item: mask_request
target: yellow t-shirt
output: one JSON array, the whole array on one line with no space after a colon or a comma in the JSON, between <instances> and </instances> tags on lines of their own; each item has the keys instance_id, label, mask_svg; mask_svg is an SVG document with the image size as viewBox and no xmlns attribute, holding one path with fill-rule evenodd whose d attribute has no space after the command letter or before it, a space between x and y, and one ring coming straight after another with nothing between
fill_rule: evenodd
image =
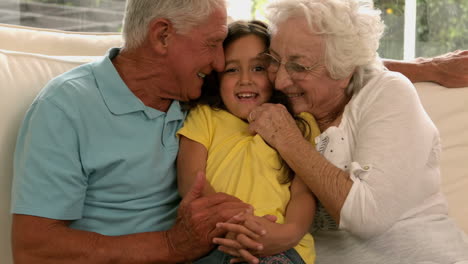
<instances>
[{"instance_id":1,"label":"yellow t-shirt","mask_svg":"<svg viewBox=\"0 0 468 264\"><path fill-rule=\"evenodd\" d=\"M243 201L254 206L256 215L261 216L268 214L277 216L279 223L284 223L285 210L290 198L290 183L281 184L287 176L288 171L276 150L268 146L259 135L251 135L248 130L248 123L247 123L226 111L215 109L205 105L201 105L191 110L183 126L178 133L205 146L208 152L206 175L208 181L217 192L224 192L237 197ZM314 263L315 257L314 242L311 234L306 234L295 248L306 263ZM307 121L311 129L311 141L314 145L314 139L319 133L318 127L311 114L302 113L301 117Z\"/></svg>"}]
</instances>

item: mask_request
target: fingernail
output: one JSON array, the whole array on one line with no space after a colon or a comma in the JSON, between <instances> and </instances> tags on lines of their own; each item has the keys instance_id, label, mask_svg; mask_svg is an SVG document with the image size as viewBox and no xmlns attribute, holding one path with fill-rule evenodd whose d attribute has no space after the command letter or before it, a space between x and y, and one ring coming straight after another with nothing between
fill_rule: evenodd
<instances>
[{"instance_id":1,"label":"fingernail","mask_svg":"<svg viewBox=\"0 0 468 264\"><path fill-rule=\"evenodd\" d=\"M218 228L222 226L222 224L221 223L217 223L216 226L217 228L218 226Z\"/></svg>"},{"instance_id":2,"label":"fingernail","mask_svg":"<svg viewBox=\"0 0 468 264\"><path fill-rule=\"evenodd\" d=\"M261 233L261 235L265 235L267 233L266 230L262 230Z\"/></svg>"},{"instance_id":3,"label":"fingernail","mask_svg":"<svg viewBox=\"0 0 468 264\"><path fill-rule=\"evenodd\" d=\"M257 250L263 250L263 246L262 245L258 245L260 246L257 246Z\"/></svg>"}]
</instances>

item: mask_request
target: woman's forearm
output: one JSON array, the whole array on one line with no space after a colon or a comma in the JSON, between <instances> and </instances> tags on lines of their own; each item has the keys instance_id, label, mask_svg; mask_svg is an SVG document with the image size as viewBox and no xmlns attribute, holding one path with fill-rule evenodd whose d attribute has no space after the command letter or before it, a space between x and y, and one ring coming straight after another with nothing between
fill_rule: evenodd
<instances>
[{"instance_id":1,"label":"woman's forearm","mask_svg":"<svg viewBox=\"0 0 468 264\"><path fill-rule=\"evenodd\" d=\"M296 174L305 183L327 210L327 211L338 224L340 220L340 213L349 192L353 183L348 174L335 166L328 161L321 155L317 152L311 144L303 138L299 138L295 140L292 139L277 146L277 149L282 157Z\"/></svg>"}]
</instances>

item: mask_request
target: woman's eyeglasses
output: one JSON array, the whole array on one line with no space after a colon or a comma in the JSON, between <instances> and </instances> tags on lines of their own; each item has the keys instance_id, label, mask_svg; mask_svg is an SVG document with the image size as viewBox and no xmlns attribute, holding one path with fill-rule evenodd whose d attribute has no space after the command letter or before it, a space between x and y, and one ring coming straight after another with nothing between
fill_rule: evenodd
<instances>
[{"instance_id":1,"label":"woman's eyeglasses","mask_svg":"<svg viewBox=\"0 0 468 264\"><path fill-rule=\"evenodd\" d=\"M293 61L282 62L269 53L262 53L262 58L265 62L267 71L274 74L278 72L281 65L285 65L284 66L290 77L294 81L298 81L306 79L309 72L315 68L315 66L305 66Z\"/></svg>"}]
</instances>

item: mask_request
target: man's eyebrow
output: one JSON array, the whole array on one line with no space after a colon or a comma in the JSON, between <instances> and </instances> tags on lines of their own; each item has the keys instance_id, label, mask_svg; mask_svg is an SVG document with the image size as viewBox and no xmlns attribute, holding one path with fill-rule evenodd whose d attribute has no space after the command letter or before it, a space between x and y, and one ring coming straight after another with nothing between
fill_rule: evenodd
<instances>
[{"instance_id":1,"label":"man's eyebrow","mask_svg":"<svg viewBox=\"0 0 468 264\"><path fill-rule=\"evenodd\" d=\"M224 36L222 37L217 36L215 37L214 37L210 39L209 40L209 41L214 42L223 42L225 38Z\"/></svg>"},{"instance_id":2,"label":"man's eyebrow","mask_svg":"<svg viewBox=\"0 0 468 264\"><path fill-rule=\"evenodd\" d=\"M207 39L212 42L223 42L226 38L228 33L226 29L226 32L223 31L223 33L217 33L215 36L214 34L211 38Z\"/></svg>"}]
</instances>

